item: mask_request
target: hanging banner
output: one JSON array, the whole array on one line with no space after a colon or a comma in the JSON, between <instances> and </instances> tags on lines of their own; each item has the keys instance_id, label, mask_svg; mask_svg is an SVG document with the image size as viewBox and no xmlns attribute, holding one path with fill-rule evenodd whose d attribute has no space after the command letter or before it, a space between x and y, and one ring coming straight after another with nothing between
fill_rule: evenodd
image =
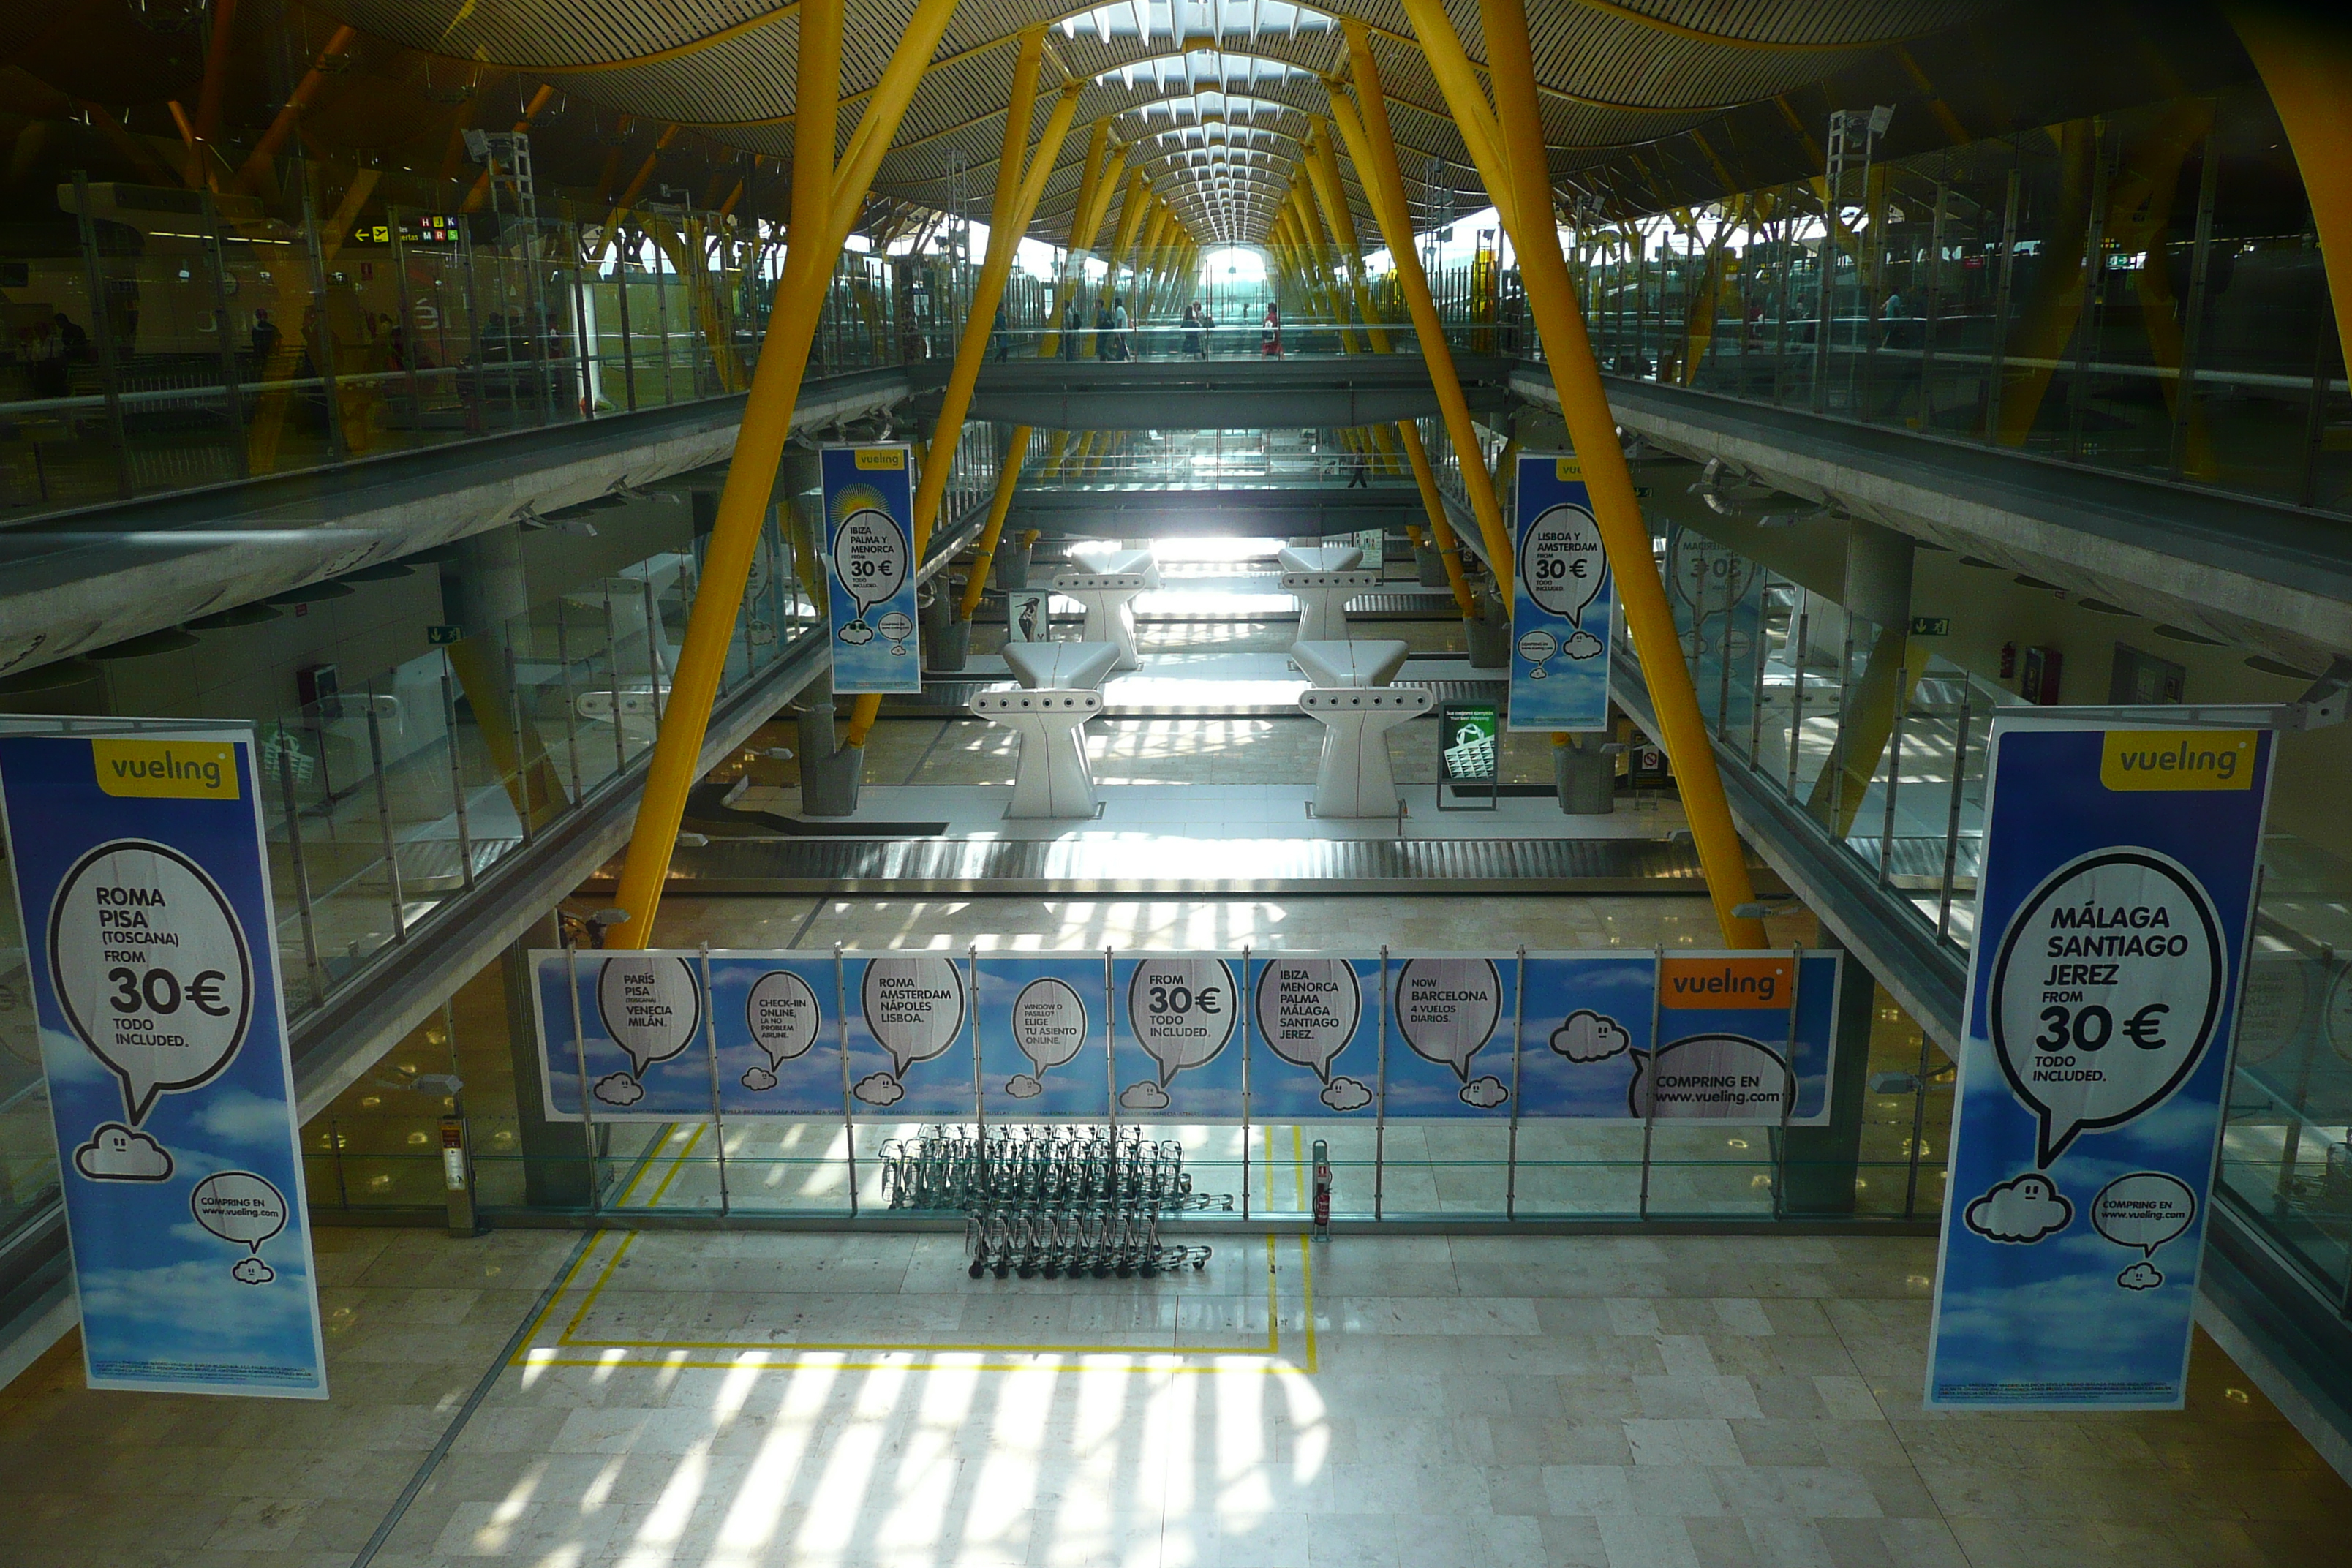
<instances>
[{"instance_id":1,"label":"hanging banner","mask_svg":"<svg viewBox=\"0 0 2352 1568\"><path fill-rule=\"evenodd\" d=\"M1112 1095L1108 1051L1110 1012L1106 959L1102 953L1051 954L982 954L974 960L982 1109L990 1120L1109 1120Z\"/></svg>"},{"instance_id":2,"label":"hanging banner","mask_svg":"<svg viewBox=\"0 0 2352 1568\"><path fill-rule=\"evenodd\" d=\"M828 552L826 561L835 690L844 694L919 694L921 689L913 515L913 458L908 445L826 447L820 454Z\"/></svg>"},{"instance_id":3,"label":"hanging banner","mask_svg":"<svg viewBox=\"0 0 2352 1568\"><path fill-rule=\"evenodd\" d=\"M1579 463L1571 455L1522 453L1517 459L1514 522L1517 563L1512 621L1513 645L1508 725L1512 731L1595 731L1608 728L1610 650L1614 603L1613 581Z\"/></svg>"},{"instance_id":4,"label":"hanging banner","mask_svg":"<svg viewBox=\"0 0 2352 1568\"><path fill-rule=\"evenodd\" d=\"M2273 737L2268 731L2119 728L2088 716L2003 717L1994 722L1987 762L1986 824L1926 1400L1929 1407L2179 1409L2184 1402L2190 1331L2267 802Z\"/></svg>"},{"instance_id":5,"label":"hanging banner","mask_svg":"<svg viewBox=\"0 0 2352 1568\"><path fill-rule=\"evenodd\" d=\"M1380 1081L1381 970L1379 959L1316 953L1252 955L1249 962L1250 1111L1255 1120L1279 1121L1344 1116L1372 1120Z\"/></svg>"},{"instance_id":6,"label":"hanging banner","mask_svg":"<svg viewBox=\"0 0 2352 1568\"><path fill-rule=\"evenodd\" d=\"M1507 1117L1512 1115L1517 1035L1516 1004L1517 955L1430 954L1390 956L1387 1031L1382 1076L1385 1115L1392 1117Z\"/></svg>"},{"instance_id":7,"label":"hanging banner","mask_svg":"<svg viewBox=\"0 0 2352 1568\"><path fill-rule=\"evenodd\" d=\"M944 953L535 952L546 1112L552 1119L663 1121L743 1117L1192 1122L1301 1121L1337 1118L1707 1120L1747 1125L1813 1125L1826 1121L1841 958L1836 952L1698 953L1681 949L1667 956L1612 952L1390 954L1192 952Z\"/></svg>"},{"instance_id":8,"label":"hanging banner","mask_svg":"<svg viewBox=\"0 0 2352 1568\"><path fill-rule=\"evenodd\" d=\"M1244 1116L1244 1011L1240 992L1239 963L1213 953L1167 953L1116 957L1111 968L1120 1121L1229 1121Z\"/></svg>"},{"instance_id":9,"label":"hanging banner","mask_svg":"<svg viewBox=\"0 0 2352 1568\"><path fill-rule=\"evenodd\" d=\"M107 734L0 734L0 803L36 1005L80 1314L87 1381L92 1388L325 1399L327 1385L255 752L250 728L153 727Z\"/></svg>"},{"instance_id":10,"label":"hanging banner","mask_svg":"<svg viewBox=\"0 0 2352 1568\"><path fill-rule=\"evenodd\" d=\"M1765 572L1756 562L1696 531L1669 522L1666 561L1670 605L1686 658L1690 663L1702 714L1710 726L1745 733L1754 714L1759 651L1764 619Z\"/></svg>"}]
</instances>

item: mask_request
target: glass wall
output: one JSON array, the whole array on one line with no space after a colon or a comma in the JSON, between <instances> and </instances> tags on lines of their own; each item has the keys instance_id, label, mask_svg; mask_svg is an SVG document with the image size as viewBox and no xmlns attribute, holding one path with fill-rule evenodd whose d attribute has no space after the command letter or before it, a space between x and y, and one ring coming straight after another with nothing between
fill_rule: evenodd
<instances>
[{"instance_id":1,"label":"glass wall","mask_svg":"<svg viewBox=\"0 0 2352 1568\"><path fill-rule=\"evenodd\" d=\"M2352 447L2339 438L2352 414L2323 262L2299 178L2266 97L2252 88L2213 99L2183 100L1844 172L1833 192L1823 179L1756 191L1693 213L1575 232L1570 259L1604 372L2336 511L2352 510ZM1516 279L1505 279L1501 317L1514 320Z\"/></svg>"}]
</instances>

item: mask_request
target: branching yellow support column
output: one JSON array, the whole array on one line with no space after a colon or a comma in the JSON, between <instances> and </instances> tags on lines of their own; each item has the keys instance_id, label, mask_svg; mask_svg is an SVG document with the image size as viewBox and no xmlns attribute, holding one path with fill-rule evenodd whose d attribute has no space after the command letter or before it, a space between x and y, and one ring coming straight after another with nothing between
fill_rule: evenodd
<instances>
[{"instance_id":1,"label":"branching yellow support column","mask_svg":"<svg viewBox=\"0 0 2352 1568\"><path fill-rule=\"evenodd\" d=\"M1040 337L1037 358L1051 359L1058 353L1061 314L1080 275L1078 257L1090 247L1107 210L1109 192L1117 184L1125 163L1125 150L1109 151L1110 116L1097 120L1091 137L1074 211L1064 274L1057 283L1046 325ZM1031 426L1015 426L1000 473L989 519L976 550L973 566L955 615L960 621L971 621L984 595L987 577L998 548L1032 437ZM1066 435L1056 433L1056 458Z\"/></svg>"},{"instance_id":2,"label":"branching yellow support column","mask_svg":"<svg viewBox=\"0 0 2352 1568\"><path fill-rule=\"evenodd\" d=\"M1464 485L1498 585L1510 583L1514 554L1490 479L1477 455L1481 447L1417 251L1375 61L1362 23L1343 19L1350 53L1354 83L1362 104L1361 117L1343 93L1330 94L1331 108L1381 225L1438 400L1447 432L1460 457Z\"/></svg>"},{"instance_id":3,"label":"branching yellow support column","mask_svg":"<svg viewBox=\"0 0 2352 1568\"><path fill-rule=\"evenodd\" d=\"M2352 34L2339 16L2277 5L2232 4L2227 11L2273 101L2302 174L2329 282L2340 343L2352 355Z\"/></svg>"},{"instance_id":4,"label":"branching yellow support column","mask_svg":"<svg viewBox=\"0 0 2352 1568\"><path fill-rule=\"evenodd\" d=\"M968 316L913 501L912 560L919 564L925 558L976 381L993 331L992 321L1015 253L1075 113L1082 79L1066 83L1032 153L1026 148L1026 135L1043 51L1043 28L1024 33L992 214L989 242L982 268L974 283ZM878 695L856 699L845 739L848 745L862 748L879 710ZM1029 152L1024 173L1023 153Z\"/></svg>"},{"instance_id":5,"label":"branching yellow support column","mask_svg":"<svg viewBox=\"0 0 2352 1568\"><path fill-rule=\"evenodd\" d=\"M648 946L688 792L698 773L711 710L768 508L826 289L858 203L954 10L954 0L922 0L866 108L861 131L869 132L867 151L836 173L833 165L839 92L843 0L801 0L791 245L740 428L623 870L616 903L630 918L608 934L608 946ZM852 218L834 222L845 205Z\"/></svg>"},{"instance_id":6,"label":"branching yellow support column","mask_svg":"<svg viewBox=\"0 0 2352 1568\"><path fill-rule=\"evenodd\" d=\"M1755 900L1744 852L1733 822L1640 508L1558 240L1523 0L1481 0L1480 10L1496 96L1492 110L1505 162L1480 167L1490 194L1510 193L1499 205L1520 260L1521 273L1572 444L1578 457L1682 798L1723 937L1734 948L1759 948L1767 942L1761 921L1735 912ZM1457 121L1469 124L1490 110L1484 93L1469 71L1441 0L1402 0Z\"/></svg>"}]
</instances>

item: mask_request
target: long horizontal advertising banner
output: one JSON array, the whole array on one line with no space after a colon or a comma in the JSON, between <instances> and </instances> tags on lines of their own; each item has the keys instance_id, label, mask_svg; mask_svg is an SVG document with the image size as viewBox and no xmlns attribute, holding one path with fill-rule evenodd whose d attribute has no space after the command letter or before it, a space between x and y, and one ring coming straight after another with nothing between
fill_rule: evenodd
<instances>
[{"instance_id":1,"label":"long horizontal advertising banner","mask_svg":"<svg viewBox=\"0 0 2352 1568\"><path fill-rule=\"evenodd\" d=\"M1344 1118L1696 1120L1747 1125L1819 1125L1826 1120L1841 955L1794 950L1761 952L1326 953L560 951L533 953L546 1114L558 1120L669 1121L737 1117L1227 1122Z\"/></svg>"}]
</instances>

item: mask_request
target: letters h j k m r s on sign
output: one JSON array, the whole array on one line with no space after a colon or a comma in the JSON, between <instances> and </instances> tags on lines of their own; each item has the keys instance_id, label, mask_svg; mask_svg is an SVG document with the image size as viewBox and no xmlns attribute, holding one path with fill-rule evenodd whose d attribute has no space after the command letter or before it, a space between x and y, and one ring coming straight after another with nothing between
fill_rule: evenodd
<instances>
[{"instance_id":1,"label":"letters h j k m r s on sign","mask_svg":"<svg viewBox=\"0 0 2352 1568\"><path fill-rule=\"evenodd\" d=\"M325 1398L326 1382L252 732L245 727L159 725L61 736L48 721L17 721L0 731L0 792L55 1133L89 1385L108 1389Z\"/></svg>"},{"instance_id":2,"label":"letters h j k m r s on sign","mask_svg":"<svg viewBox=\"0 0 2352 1568\"><path fill-rule=\"evenodd\" d=\"M2191 1321L2266 808L2273 737L2269 730L2123 729L2084 715L1999 719L1989 749L1985 830L1926 1401L1930 1407L2165 1409L2183 1403Z\"/></svg>"}]
</instances>

